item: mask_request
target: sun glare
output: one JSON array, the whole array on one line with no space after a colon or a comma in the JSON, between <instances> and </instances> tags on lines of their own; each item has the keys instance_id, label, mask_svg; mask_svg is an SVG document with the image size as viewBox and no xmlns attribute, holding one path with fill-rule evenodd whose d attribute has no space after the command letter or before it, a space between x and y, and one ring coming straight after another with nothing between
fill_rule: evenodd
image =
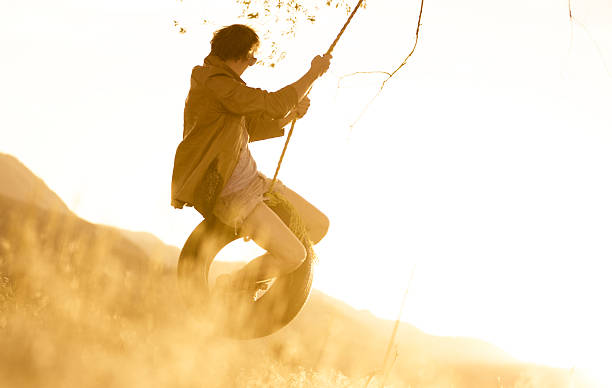
<instances>
[{"instance_id":1,"label":"sun glare","mask_svg":"<svg viewBox=\"0 0 612 388\"><path fill-rule=\"evenodd\" d=\"M474 354L504 354L526 363L559 367L559 375L578 386L578 374L586 374L603 386L609 383L611 266L612 172L612 76L612 6L604 1L542 2L425 1L418 47L403 69L381 85L412 48L420 1L367 1L334 50L330 70L311 88L309 113L298 121L278 177L328 216L331 224L326 238L315 247L314 296L291 326L257 345L214 341L209 347L222 356L212 360L205 352L214 330L195 318L177 322L181 315L175 269L152 264L113 227L148 232L180 249L203 217L192 208L179 211L169 205L175 150L182 138L185 102L193 66L200 65L209 50L212 33L218 28L245 20L259 29L264 59L241 76L249 86L273 91L296 81L309 67L314 56L325 52L347 18L346 1L320 1L292 33L277 37L266 28L289 29L291 19L268 23L275 14L262 8L261 17L249 11L271 1L114 1L45 3L14 2L0 19L0 39L6 47L1 75L0 151L16 156L84 221L41 212L20 229L21 205L4 182L0 190L0 333L9 326L11 336L0 335L0 344L16 355L0 357L0 362L19 372L0 371L19 386L28 386L29 366L58 379L82 377L95 386L114 381L104 367L121 365L120 385L199 384L200 367L213 374L218 368L245 385L252 380L280 388L299 378L324 384L333 380L364 387L369 370L377 368L407 290L397 350L396 384L410 380L448 386L449 378L427 357L456 348L464 336L488 342L471 346ZM239 239L220 250L208 280L266 253L253 242ZM272 177L284 144L282 137L249 144L259 171ZM534 385L551 371L531 371L536 376L515 378L516 387ZM252 360L272 372L265 378L246 368ZM464 370L486 380L499 369ZM317 374L319 365L339 373ZM82 368L93 366L94 375L88 377ZM347 325L362 323L365 333Z\"/></svg>"}]
</instances>

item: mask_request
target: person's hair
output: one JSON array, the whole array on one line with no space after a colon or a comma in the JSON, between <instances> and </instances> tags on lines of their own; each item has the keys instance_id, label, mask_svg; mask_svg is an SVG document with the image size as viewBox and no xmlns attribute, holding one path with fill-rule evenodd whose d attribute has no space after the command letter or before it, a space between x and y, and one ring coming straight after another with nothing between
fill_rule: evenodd
<instances>
[{"instance_id":1,"label":"person's hair","mask_svg":"<svg viewBox=\"0 0 612 388\"><path fill-rule=\"evenodd\" d=\"M211 54L217 56L223 60L238 60L246 58L250 50L253 45L259 43L259 37L253 29L245 25L239 24L235 24L220 29L215 32L211 41Z\"/></svg>"}]
</instances>

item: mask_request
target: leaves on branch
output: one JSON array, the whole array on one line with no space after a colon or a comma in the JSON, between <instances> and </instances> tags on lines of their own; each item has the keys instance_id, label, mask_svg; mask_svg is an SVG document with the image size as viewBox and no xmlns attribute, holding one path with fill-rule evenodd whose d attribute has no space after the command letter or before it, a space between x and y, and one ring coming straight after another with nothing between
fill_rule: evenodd
<instances>
[{"instance_id":1,"label":"leaves on branch","mask_svg":"<svg viewBox=\"0 0 612 388\"><path fill-rule=\"evenodd\" d=\"M259 51L259 64L272 67L286 57L286 49L300 26L307 24L313 24L320 20L322 14L326 9L332 12L344 12L349 15L356 0L233 0L238 6L240 14L236 15L239 22L249 25L255 29L261 38L261 43ZM178 20L173 20L174 25L181 34L186 33L189 26L180 26ZM209 17L200 19L202 24L215 25L215 21L211 20L210 15L206 15ZM366 0L360 6L365 8ZM182 0L175 0L181 3Z\"/></svg>"},{"instance_id":2,"label":"leaves on branch","mask_svg":"<svg viewBox=\"0 0 612 388\"><path fill-rule=\"evenodd\" d=\"M173 25L174 27L178 27L178 32L181 34L183 34L187 32L187 31L184 27L180 26L180 24L177 20L173 20Z\"/></svg>"},{"instance_id":3,"label":"leaves on branch","mask_svg":"<svg viewBox=\"0 0 612 388\"><path fill-rule=\"evenodd\" d=\"M276 0L235 0L241 10L240 18L245 20L254 27L262 39L262 44L260 48L261 56L259 63L268 66L273 67L287 56L284 43L296 35L299 26L305 23L311 24L317 22L317 15L320 15L324 8L343 8L350 14L351 7L348 0L290 0L286 1Z\"/></svg>"}]
</instances>

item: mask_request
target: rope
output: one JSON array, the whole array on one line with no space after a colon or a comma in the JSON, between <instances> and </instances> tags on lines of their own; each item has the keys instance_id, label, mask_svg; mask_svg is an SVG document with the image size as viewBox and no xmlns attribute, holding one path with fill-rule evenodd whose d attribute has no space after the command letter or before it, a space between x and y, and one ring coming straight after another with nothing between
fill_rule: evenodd
<instances>
[{"instance_id":1,"label":"rope","mask_svg":"<svg viewBox=\"0 0 612 388\"><path fill-rule=\"evenodd\" d=\"M272 181L270 185L269 192L271 192L277 180L278 174L282 163L290 140L294 129L297 118L293 119L293 120L283 149ZM359 8L364 0L359 0L356 6L348 18L346 22L325 54L331 54L336 45ZM306 96L310 93L310 89L306 95Z\"/></svg>"},{"instance_id":2,"label":"rope","mask_svg":"<svg viewBox=\"0 0 612 388\"><path fill-rule=\"evenodd\" d=\"M335 46L346 29L348 25L354 16L356 12L360 7L363 1L364 0L359 0L357 5L356 6L353 10L343 27L330 47L327 52L327 54L331 54L331 53L335 47Z\"/></svg>"}]
</instances>

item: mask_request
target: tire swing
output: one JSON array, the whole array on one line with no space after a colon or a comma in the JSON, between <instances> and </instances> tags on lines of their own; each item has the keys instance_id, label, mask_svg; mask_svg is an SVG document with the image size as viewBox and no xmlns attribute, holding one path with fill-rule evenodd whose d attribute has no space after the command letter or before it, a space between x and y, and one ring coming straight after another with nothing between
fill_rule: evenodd
<instances>
[{"instance_id":1,"label":"tire swing","mask_svg":"<svg viewBox=\"0 0 612 388\"><path fill-rule=\"evenodd\" d=\"M310 240L299 225L299 218L289 202L280 198L275 193L267 204L296 235L302 234L301 240L307 250L307 257L299 268L289 274L276 278L267 290L261 290L254 293L240 293L224 295L222 300L216 298L209 288L208 277L212 261L221 249L238 238L234 229L213 218L206 219L196 227L187 240L180 254L178 265L179 286L184 299L189 306L205 314L211 323L216 334L241 339L248 339L266 336L282 328L298 314L308 298L311 289L315 256Z\"/></svg>"},{"instance_id":2,"label":"tire swing","mask_svg":"<svg viewBox=\"0 0 612 388\"><path fill-rule=\"evenodd\" d=\"M301 266L293 272L274 279L265 290L259 290L252 294L239 293L224 295L221 300L210 291L208 278L211 265L215 257L221 249L238 238L233 228L225 225L214 217L210 217L201 222L190 235L180 253L177 270L179 287L186 304L195 311L203 313L211 324L216 334L239 339L248 339L266 336L280 329L290 322L301 310L308 298L311 290L315 257L311 242L297 213L288 200L272 190L297 120L293 120L269 191L266 195L266 203L300 240L306 249L308 255ZM360 0L327 52L330 54L363 1Z\"/></svg>"}]
</instances>

